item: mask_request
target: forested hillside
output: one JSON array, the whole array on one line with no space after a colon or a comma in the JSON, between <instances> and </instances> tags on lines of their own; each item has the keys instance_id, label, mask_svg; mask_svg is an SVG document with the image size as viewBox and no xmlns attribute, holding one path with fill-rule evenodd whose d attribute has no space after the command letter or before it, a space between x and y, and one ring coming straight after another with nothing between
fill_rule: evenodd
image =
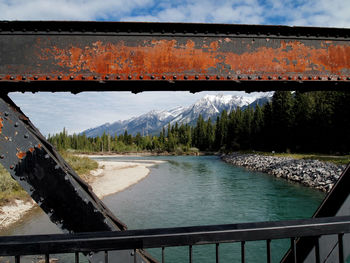
<instances>
[{"instance_id":1,"label":"forested hillside","mask_svg":"<svg viewBox=\"0 0 350 263\"><path fill-rule=\"evenodd\" d=\"M59 149L72 149L82 151L98 152L103 151L123 152L128 151L154 151L161 152L166 151L179 153L189 151L190 147L195 147L202 151L219 151L254 150L284 152L304 152L335 153L348 154L350 150L350 93L340 92L310 92L306 93L283 91L276 91L271 102L267 103L261 107L257 105L255 109L249 107L244 110L237 108L229 113L224 110L216 119L205 121L200 115L194 127L187 124L176 124L163 129L158 136L143 136L139 133L135 136L130 135L126 130L123 134L104 134L100 137L88 138L84 135L68 135L65 130L59 134L49 137L49 141Z\"/></svg>"}]
</instances>

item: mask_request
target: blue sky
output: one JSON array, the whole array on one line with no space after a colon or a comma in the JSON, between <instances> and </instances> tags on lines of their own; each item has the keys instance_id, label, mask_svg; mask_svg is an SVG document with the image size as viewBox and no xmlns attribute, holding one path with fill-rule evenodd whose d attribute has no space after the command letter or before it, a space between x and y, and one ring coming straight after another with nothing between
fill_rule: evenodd
<instances>
[{"instance_id":1,"label":"blue sky","mask_svg":"<svg viewBox=\"0 0 350 263\"><path fill-rule=\"evenodd\" d=\"M274 0L234 0L230 1L222 0L211 1L201 0L182 1L176 0L157 1L151 0L55 0L0 0L0 20L84 20L117 21L192 22L217 23L254 24L274 24L296 26L350 27L350 0L288 0L284 1ZM153 109L166 109L181 105L186 106L191 104L208 92L193 94L186 92L148 92L137 94L124 92L120 93L83 93L76 95L65 93L23 93L13 93L9 96L17 103L44 135L61 131L65 126L70 133L76 132L108 122L129 118L146 112ZM238 94L232 92L228 94Z\"/></svg>"}]
</instances>

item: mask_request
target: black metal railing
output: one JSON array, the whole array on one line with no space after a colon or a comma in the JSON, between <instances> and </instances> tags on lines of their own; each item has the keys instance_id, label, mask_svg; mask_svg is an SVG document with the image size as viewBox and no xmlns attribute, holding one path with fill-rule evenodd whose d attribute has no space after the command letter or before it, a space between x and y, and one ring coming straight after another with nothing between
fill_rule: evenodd
<instances>
[{"instance_id":1,"label":"black metal railing","mask_svg":"<svg viewBox=\"0 0 350 263\"><path fill-rule=\"evenodd\" d=\"M245 245L247 241L266 240L266 261L271 263L271 240L289 238L291 241L291 250L293 262L297 262L297 253L296 245L298 238L305 237L312 237L315 249L315 256L316 262L320 262L320 252L321 248L318 243L319 237L326 235L338 235L337 243L339 258L339 262L344 262L344 250L343 237L345 233L350 233L350 216L343 216L339 217L334 217L268 222L246 223L236 224L169 228L138 230L133 230L113 232L101 232L70 234L38 235L24 236L10 236L0 237L0 256L15 256L15 263L20 262L20 257L26 255L36 255L40 254L45 255L45 262L49 262L49 255L63 253L75 253L75 262L79 262L79 253L84 253L102 251L105 253L105 261L108 262L108 251L123 250L133 250L151 248L161 248L161 261L164 262L165 254L165 248L175 246L189 246L189 262L193 261L192 248L195 245L210 244L216 244L216 262L218 263L220 259L219 248L221 243L241 242L241 261L245 263Z\"/></svg>"}]
</instances>

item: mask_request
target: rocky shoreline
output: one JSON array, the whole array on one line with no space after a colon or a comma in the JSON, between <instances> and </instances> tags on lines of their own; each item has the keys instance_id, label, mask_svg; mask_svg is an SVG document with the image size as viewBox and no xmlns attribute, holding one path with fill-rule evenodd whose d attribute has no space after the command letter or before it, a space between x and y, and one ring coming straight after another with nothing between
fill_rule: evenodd
<instances>
[{"instance_id":1,"label":"rocky shoreline","mask_svg":"<svg viewBox=\"0 0 350 263\"><path fill-rule=\"evenodd\" d=\"M301 183L306 186L315 188L325 192L329 192L339 178L342 172L347 167L344 165L336 165L331 163L318 161L319 160L301 159L295 159L287 157L283 157L267 156L255 154L248 154L235 153L227 155L222 155L222 160L233 165L247 168L248 170L263 172L274 176Z\"/></svg>"}]
</instances>

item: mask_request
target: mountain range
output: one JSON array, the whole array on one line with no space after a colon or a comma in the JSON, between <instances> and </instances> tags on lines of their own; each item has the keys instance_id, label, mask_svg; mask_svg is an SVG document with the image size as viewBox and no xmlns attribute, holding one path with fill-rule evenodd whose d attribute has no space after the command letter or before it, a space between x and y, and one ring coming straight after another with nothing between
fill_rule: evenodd
<instances>
[{"instance_id":1,"label":"mountain range","mask_svg":"<svg viewBox=\"0 0 350 263\"><path fill-rule=\"evenodd\" d=\"M229 112L237 107L241 107L243 110L249 106L254 107L255 108L257 104L262 105L271 99L272 95L271 93L266 93L259 97L238 96L218 94L220 95L206 95L187 108L180 106L167 110L163 110L159 111L153 110L145 114L126 120L121 121L121 120L110 123L106 123L100 126L88 129L80 134L84 134L88 137L93 137L100 136L104 133L112 135L124 133L125 129L129 134L136 135L138 132L142 135L146 135L151 134L156 135L165 127L170 123L172 125L176 123L181 124L181 123L195 125L200 113L206 121L210 117L213 121L224 110Z\"/></svg>"}]
</instances>

